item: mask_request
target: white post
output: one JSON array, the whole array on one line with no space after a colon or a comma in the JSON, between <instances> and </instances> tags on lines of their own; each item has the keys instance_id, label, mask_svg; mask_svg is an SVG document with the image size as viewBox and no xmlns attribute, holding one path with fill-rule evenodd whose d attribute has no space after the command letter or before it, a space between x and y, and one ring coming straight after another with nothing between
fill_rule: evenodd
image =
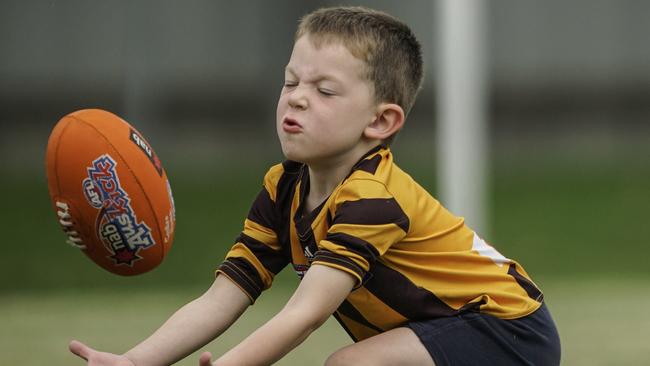
<instances>
[{"instance_id":1,"label":"white post","mask_svg":"<svg viewBox=\"0 0 650 366\"><path fill-rule=\"evenodd\" d=\"M487 2L483 0L439 0L437 23L439 27L437 94L438 119L437 138L439 170L438 179L441 202L453 213L465 217L468 225L480 234L487 235L486 202L487 180L486 175L488 160L486 114L486 52L487 34L485 7Z\"/></svg>"}]
</instances>

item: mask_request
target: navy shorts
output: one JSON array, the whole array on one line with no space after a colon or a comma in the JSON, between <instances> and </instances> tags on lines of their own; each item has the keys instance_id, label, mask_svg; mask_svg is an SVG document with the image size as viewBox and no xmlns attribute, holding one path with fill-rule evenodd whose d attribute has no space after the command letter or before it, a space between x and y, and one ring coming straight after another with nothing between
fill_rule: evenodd
<instances>
[{"instance_id":1,"label":"navy shorts","mask_svg":"<svg viewBox=\"0 0 650 366\"><path fill-rule=\"evenodd\" d=\"M546 305L542 304L540 308L531 314L518 319L506 320L489 315L475 312L468 312L456 316L411 322L406 325L415 332L432 357L436 366L487 365L560 365L560 339L555 325Z\"/></svg>"}]
</instances>

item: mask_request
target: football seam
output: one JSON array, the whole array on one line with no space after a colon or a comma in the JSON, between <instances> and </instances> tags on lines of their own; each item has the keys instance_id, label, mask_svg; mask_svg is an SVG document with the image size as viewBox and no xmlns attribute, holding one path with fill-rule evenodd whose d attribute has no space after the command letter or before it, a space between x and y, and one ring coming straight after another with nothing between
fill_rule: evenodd
<instances>
[{"instance_id":1,"label":"football seam","mask_svg":"<svg viewBox=\"0 0 650 366\"><path fill-rule=\"evenodd\" d=\"M61 147L61 141L64 135L71 124L67 122L63 127L57 138L54 142L55 143L53 165L52 169L56 182L56 193L52 196L56 197L61 198L61 186L59 170L58 171L59 163L58 165L59 157L59 151ZM75 230L84 235L86 230L81 230L81 228L87 226L84 218L79 215L73 219L77 224ZM89 253L94 251L90 247L86 247L83 251ZM68 203L71 204L71 203L68 199Z\"/></svg>"},{"instance_id":2,"label":"football seam","mask_svg":"<svg viewBox=\"0 0 650 366\"><path fill-rule=\"evenodd\" d=\"M159 218L151 203L151 199L138 178L127 162L119 151L101 131L93 125L85 121L74 116L70 115L69 117L84 124L88 126L97 132L117 154L123 162L126 167L134 178L134 179L146 198L147 204L149 207L155 218L155 223L157 230L161 237L162 240L162 233L161 228L159 222ZM161 256L160 260L157 265L151 268L152 269L156 267L161 264L164 259L165 255L164 240L160 243L161 247ZM117 117L129 126L131 126L127 122L117 116Z\"/></svg>"}]
</instances>

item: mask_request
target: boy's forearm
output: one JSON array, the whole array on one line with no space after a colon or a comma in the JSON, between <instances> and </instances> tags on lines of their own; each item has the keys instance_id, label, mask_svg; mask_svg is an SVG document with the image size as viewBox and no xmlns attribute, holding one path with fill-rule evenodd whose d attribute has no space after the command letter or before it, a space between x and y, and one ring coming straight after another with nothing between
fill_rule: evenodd
<instances>
[{"instance_id":1,"label":"boy's forearm","mask_svg":"<svg viewBox=\"0 0 650 366\"><path fill-rule=\"evenodd\" d=\"M314 264L306 273L298 288L285 307L278 314L234 348L217 360L216 365L222 366L233 365L261 365L272 364L301 343L316 329L321 326L332 313L336 310L352 289L356 280L351 274L341 270L318 264Z\"/></svg>"},{"instance_id":2,"label":"boy's forearm","mask_svg":"<svg viewBox=\"0 0 650 366\"><path fill-rule=\"evenodd\" d=\"M216 361L215 365L266 365L271 364L277 361L301 343L315 330L325 322L304 312L298 312L285 309L278 314L234 348L229 351Z\"/></svg>"},{"instance_id":3,"label":"boy's forearm","mask_svg":"<svg viewBox=\"0 0 650 366\"><path fill-rule=\"evenodd\" d=\"M223 276L218 276L213 285L205 294L182 307L167 320L160 328L144 341L127 352L125 356L138 366L147 365L169 365L183 358L220 335L241 315L250 304L248 297L228 279Z\"/></svg>"}]
</instances>

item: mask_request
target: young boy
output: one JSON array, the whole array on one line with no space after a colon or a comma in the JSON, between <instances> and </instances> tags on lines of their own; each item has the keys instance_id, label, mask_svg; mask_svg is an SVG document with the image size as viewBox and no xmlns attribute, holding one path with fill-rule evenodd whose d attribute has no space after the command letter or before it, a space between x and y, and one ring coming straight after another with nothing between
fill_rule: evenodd
<instances>
[{"instance_id":1,"label":"young boy","mask_svg":"<svg viewBox=\"0 0 650 366\"><path fill-rule=\"evenodd\" d=\"M387 14L359 7L319 9L303 18L296 33L294 49L285 71L285 82L277 107L277 131L286 161L269 169L264 184L245 221L244 230L217 271L215 282L205 294L181 308L149 338L121 356L98 352L74 340L70 346L71 351L88 361L89 365L167 365L184 357L224 332L273 280L274 275L290 263L302 279L292 298L276 316L216 361L214 365L264 365L273 363L297 346L333 314L356 343L335 352L325 363L329 365L559 365L560 349L558 334L538 288L518 263L501 255L464 224L463 219L452 215L395 164L388 145L402 127L422 82L422 62L419 44L408 27ZM206 352L200 357L200 366L211 365L211 355Z\"/></svg>"}]
</instances>

